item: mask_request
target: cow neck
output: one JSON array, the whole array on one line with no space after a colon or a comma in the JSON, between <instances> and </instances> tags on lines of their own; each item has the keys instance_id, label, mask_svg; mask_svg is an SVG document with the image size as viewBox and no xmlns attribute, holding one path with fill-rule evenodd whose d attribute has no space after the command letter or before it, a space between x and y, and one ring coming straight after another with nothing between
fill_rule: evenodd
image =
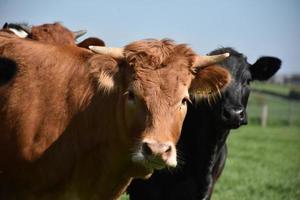
<instances>
[{"instance_id":1,"label":"cow neck","mask_svg":"<svg viewBox=\"0 0 300 200\"><path fill-rule=\"evenodd\" d=\"M79 114L78 120L81 121L74 120L75 127L73 132L77 132L77 143L81 150L77 160L71 183L71 189L76 187L75 191L79 191L79 196L103 199L116 199L124 191L131 180L131 174L129 174L131 166L129 147L122 135L128 135L125 128L120 121L121 117L119 113L122 113L122 106L120 106L120 91L117 89L107 93L102 93L101 91L97 91L92 98L92 100L83 112Z\"/></svg>"},{"instance_id":2,"label":"cow neck","mask_svg":"<svg viewBox=\"0 0 300 200\"><path fill-rule=\"evenodd\" d=\"M230 129L228 129L218 125L220 122L216 120L216 118L214 115L215 110L211 110L207 112L203 112L204 115L202 117L203 121L203 125L205 128L205 130L203 130L203 135L204 133L207 139L210 143L211 145L211 149L214 151L210 153L214 154L212 155L218 154L219 151L225 143L229 133Z\"/></svg>"},{"instance_id":3,"label":"cow neck","mask_svg":"<svg viewBox=\"0 0 300 200\"><path fill-rule=\"evenodd\" d=\"M219 123L216 119L213 113L214 111L207 105L203 104L199 104L195 106L190 106L188 112L183 128L183 133L178 146L180 147L184 147L184 153L193 156L197 155L198 159L186 158L187 161L191 160L196 163L189 163L190 167L200 169L195 171L202 173L198 176L203 176L210 168L215 156L219 151L225 143L229 130L218 127L217 124ZM185 145L189 143L191 145Z\"/></svg>"},{"instance_id":4,"label":"cow neck","mask_svg":"<svg viewBox=\"0 0 300 200\"><path fill-rule=\"evenodd\" d=\"M131 179L127 172L129 167L130 166L125 164L124 158L117 161L110 161L112 160L116 160L116 155L109 158L104 159L98 156L102 153L96 150L90 152L87 156L82 159L77 163L76 168L74 172L68 193L74 194L81 199L118 199L125 190Z\"/></svg>"}]
</instances>

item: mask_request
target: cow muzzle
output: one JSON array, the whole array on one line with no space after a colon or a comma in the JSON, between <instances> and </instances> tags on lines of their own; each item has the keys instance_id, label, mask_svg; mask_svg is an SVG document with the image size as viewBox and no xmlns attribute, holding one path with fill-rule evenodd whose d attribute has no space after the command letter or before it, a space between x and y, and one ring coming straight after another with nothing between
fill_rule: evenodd
<instances>
[{"instance_id":1,"label":"cow muzzle","mask_svg":"<svg viewBox=\"0 0 300 200\"><path fill-rule=\"evenodd\" d=\"M247 118L246 113L244 108L235 108L228 107L230 108L224 108L223 112L222 113L222 118L223 122L227 124L231 128L235 129L240 127L242 125L246 125L247 123Z\"/></svg>"},{"instance_id":2,"label":"cow muzzle","mask_svg":"<svg viewBox=\"0 0 300 200\"><path fill-rule=\"evenodd\" d=\"M176 167L177 163L176 154L176 150L175 145L169 142L163 143L158 142L154 141L143 141L139 146L138 150L136 151L132 157L133 162L135 162L144 165L146 168L159 170L160 169L167 167Z\"/></svg>"}]
</instances>

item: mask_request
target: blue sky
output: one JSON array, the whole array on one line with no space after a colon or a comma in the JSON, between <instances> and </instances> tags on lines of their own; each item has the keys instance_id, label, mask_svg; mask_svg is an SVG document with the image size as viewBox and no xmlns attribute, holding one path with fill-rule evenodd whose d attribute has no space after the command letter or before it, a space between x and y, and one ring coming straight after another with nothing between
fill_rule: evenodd
<instances>
[{"instance_id":1,"label":"blue sky","mask_svg":"<svg viewBox=\"0 0 300 200\"><path fill-rule=\"evenodd\" d=\"M205 54L221 46L231 46L248 56L250 63L254 63L259 56L268 55L280 57L284 62L280 73L287 74L300 73L300 1L296 0L163 0L122 0L112 0L106 1L94 0L88 1L62 0L58 1L26 0L0 0L0 25L6 22L25 22L35 25L59 21L72 30L84 29L89 30L85 37L92 36L97 36L101 38L110 46L123 46L133 41L146 38L170 38L181 43L187 43L199 53Z\"/></svg>"}]
</instances>

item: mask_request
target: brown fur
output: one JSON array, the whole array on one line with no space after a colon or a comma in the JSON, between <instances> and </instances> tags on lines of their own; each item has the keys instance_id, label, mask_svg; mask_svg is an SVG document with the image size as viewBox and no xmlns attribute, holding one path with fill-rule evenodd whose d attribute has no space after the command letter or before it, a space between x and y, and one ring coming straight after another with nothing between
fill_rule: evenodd
<instances>
[{"instance_id":1,"label":"brown fur","mask_svg":"<svg viewBox=\"0 0 300 200\"><path fill-rule=\"evenodd\" d=\"M117 199L125 189L133 177L142 177L151 173L151 165L147 163L137 163L132 161L132 156L146 138L162 143L169 142L174 146L178 139L186 112L186 106L183 100L188 94L188 90L195 76L192 72L192 64L195 54L186 45L177 45L169 40L152 40L138 41L125 47L125 59L117 60L105 55L94 54L89 51L69 45L65 46L41 43L17 38L0 33L0 55L15 61L18 65L18 72L6 85L0 87L0 199L7 199L11 198L24 199ZM129 90L134 94L134 98L128 94ZM108 79L112 84L107 84Z\"/></svg>"},{"instance_id":2,"label":"brown fur","mask_svg":"<svg viewBox=\"0 0 300 200\"><path fill-rule=\"evenodd\" d=\"M75 37L72 31L63 26L59 23L56 23L52 24L45 24L37 26L33 26L31 30L31 32L28 37L34 40L50 43L57 44L57 43L61 44L70 45L75 45Z\"/></svg>"}]
</instances>

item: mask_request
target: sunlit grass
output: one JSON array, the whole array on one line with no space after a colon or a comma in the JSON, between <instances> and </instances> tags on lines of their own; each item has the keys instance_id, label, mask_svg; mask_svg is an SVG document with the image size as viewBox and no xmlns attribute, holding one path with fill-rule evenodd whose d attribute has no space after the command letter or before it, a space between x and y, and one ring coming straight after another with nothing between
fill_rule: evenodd
<instances>
[{"instance_id":1,"label":"sunlit grass","mask_svg":"<svg viewBox=\"0 0 300 200\"><path fill-rule=\"evenodd\" d=\"M284 199L291 200L300 200L300 131L299 127L287 128L289 127L281 128L279 127L262 129L259 127L248 126L233 132L229 138L229 155L224 172L216 186L212 200L251 200L255 199L266 200L280 200Z\"/></svg>"}]
</instances>

